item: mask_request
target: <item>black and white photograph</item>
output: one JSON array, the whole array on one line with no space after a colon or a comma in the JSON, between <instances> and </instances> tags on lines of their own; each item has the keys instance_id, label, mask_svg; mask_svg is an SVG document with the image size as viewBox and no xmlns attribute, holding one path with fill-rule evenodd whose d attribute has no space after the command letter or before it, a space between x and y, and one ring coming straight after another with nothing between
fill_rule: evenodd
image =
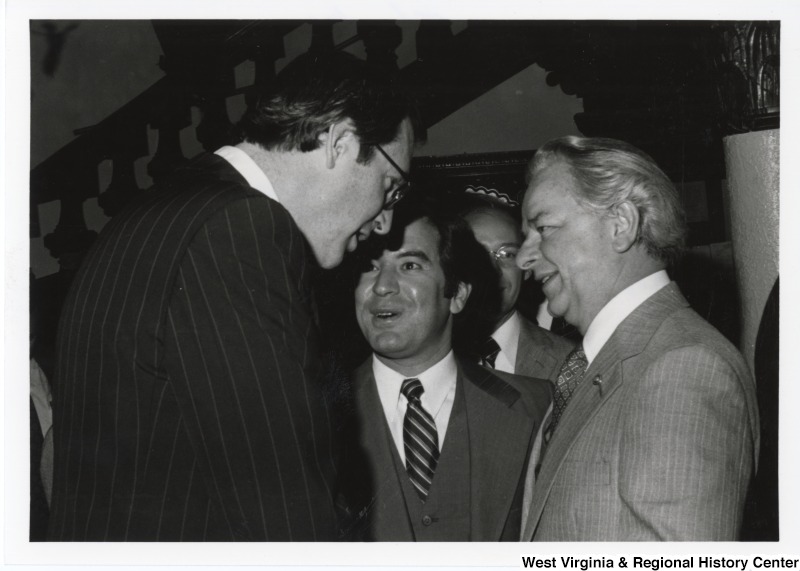
<instances>
[{"instance_id":1,"label":"black and white photograph","mask_svg":"<svg viewBox=\"0 0 800 571\"><path fill-rule=\"evenodd\" d=\"M793 355L797 255L779 251L796 230L795 171L798 10L782 4L673 10L545 4L525 8L425 5L256 7L252 4L121 7L8 0L6 28L5 128L4 562L16 566L153 565L451 568L622 568L621 557L638 555L640 568L797 567L796 408L800 403Z\"/></svg>"}]
</instances>

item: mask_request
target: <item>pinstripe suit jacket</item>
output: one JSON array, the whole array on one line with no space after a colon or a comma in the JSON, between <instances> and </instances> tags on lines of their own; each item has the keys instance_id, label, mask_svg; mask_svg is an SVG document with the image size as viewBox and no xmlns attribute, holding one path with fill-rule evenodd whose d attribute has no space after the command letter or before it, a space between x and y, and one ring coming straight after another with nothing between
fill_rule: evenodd
<instances>
[{"instance_id":1,"label":"pinstripe suit jacket","mask_svg":"<svg viewBox=\"0 0 800 571\"><path fill-rule=\"evenodd\" d=\"M55 386L55 485L49 537L54 540L330 540L336 533L331 487L335 474L328 409L322 393L315 321L308 284L314 255L285 208L248 186L236 170L216 155L201 155L142 201L108 223L76 278L61 317Z\"/></svg>"},{"instance_id":2,"label":"pinstripe suit jacket","mask_svg":"<svg viewBox=\"0 0 800 571\"><path fill-rule=\"evenodd\" d=\"M519 536L524 475L532 440L550 404L552 391L550 384L545 380L526 378L489 370L463 360L458 360L458 382L463 390L467 421L471 468L468 476L469 486L463 493L470 506L470 537L472 541L515 541ZM415 541L413 527L408 519L393 517L399 513L407 513L403 491L392 457L392 440L377 390L370 358L353 373L354 416L350 428L350 457L342 463L348 471L343 493L348 499L350 534L353 538L385 541ZM454 436L448 430L444 445Z\"/></svg>"},{"instance_id":3,"label":"pinstripe suit jacket","mask_svg":"<svg viewBox=\"0 0 800 571\"><path fill-rule=\"evenodd\" d=\"M691 309L673 282L640 305L620 325L591 364L564 413L546 451L530 502L522 539L545 541L709 540L735 540L740 527L745 496L758 453L759 437L754 383L739 352Z\"/></svg>"},{"instance_id":4,"label":"pinstripe suit jacket","mask_svg":"<svg viewBox=\"0 0 800 571\"><path fill-rule=\"evenodd\" d=\"M515 374L525 376L547 379L551 381L556 381L561 365L574 347L574 343L554 333L549 332L520 315L520 330L515 367Z\"/></svg>"}]
</instances>

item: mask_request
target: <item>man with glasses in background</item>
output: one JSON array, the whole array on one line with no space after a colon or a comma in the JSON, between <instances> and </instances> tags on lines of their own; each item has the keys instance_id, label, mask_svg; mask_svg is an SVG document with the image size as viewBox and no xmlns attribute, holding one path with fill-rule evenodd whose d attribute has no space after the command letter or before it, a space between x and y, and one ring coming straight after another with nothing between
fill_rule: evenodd
<instances>
[{"instance_id":1,"label":"man with glasses in background","mask_svg":"<svg viewBox=\"0 0 800 571\"><path fill-rule=\"evenodd\" d=\"M324 378L311 285L319 268L333 268L372 233L385 234L391 228L392 208L405 192L413 144L424 136L409 99L391 82L349 54L299 57L282 72L270 93L263 93L238 125L239 143L196 158L107 225L76 277L62 314L54 394L55 481L48 539L59 541L331 541L339 536L333 500L337 446Z\"/></svg>"},{"instance_id":2,"label":"man with glasses in background","mask_svg":"<svg viewBox=\"0 0 800 571\"><path fill-rule=\"evenodd\" d=\"M489 368L524 376L548 379L555 382L561 364L573 347L573 343L525 318L516 308L523 281L529 278L531 272L524 272L516 266L516 257L523 240L519 218L514 209L515 204L505 195L493 196L481 193L467 193L463 200L462 214L480 243L488 252L500 275L501 305L494 324L493 332L479 349L481 363Z\"/></svg>"}]
</instances>

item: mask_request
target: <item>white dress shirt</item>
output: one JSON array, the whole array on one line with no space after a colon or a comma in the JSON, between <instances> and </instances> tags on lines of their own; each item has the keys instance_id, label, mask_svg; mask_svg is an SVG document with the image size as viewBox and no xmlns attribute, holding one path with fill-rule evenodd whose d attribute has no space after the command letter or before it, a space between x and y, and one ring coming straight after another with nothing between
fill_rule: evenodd
<instances>
[{"instance_id":1,"label":"white dress shirt","mask_svg":"<svg viewBox=\"0 0 800 571\"><path fill-rule=\"evenodd\" d=\"M500 348L500 350L495 361L495 369L501 371L514 374L521 326L520 317L516 309L510 318L497 329L491 336L497 343Z\"/></svg>"},{"instance_id":2,"label":"white dress shirt","mask_svg":"<svg viewBox=\"0 0 800 571\"><path fill-rule=\"evenodd\" d=\"M670 283L666 270L660 270L636 282L619 293L605 305L590 324L583 339L583 349L590 364L594 359L622 321L651 296Z\"/></svg>"},{"instance_id":3,"label":"white dress shirt","mask_svg":"<svg viewBox=\"0 0 800 571\"><path fill-rule=\"evenodd\" d=\"M403 435L403 425L408 402L405 396L400 391L403 380L407 378L418 378L425 389L420 399L423 407L434 419L437 430L439 450L441 451L455 397L457 374L457 367L452 349L443 359L416 377L406 377L395 371L381 361L373 354L373 371L379 396L390 431L403 464L405 465L405 457Z\"/></svg>"},{"instance_id":4,"label":"white dress shirt","mask_svg":"<svg viewBox=\"0 0 800 571\"><path fill-rule=\"evenodd\" d=\"M263 171L248 154L239 148L231 146L223 146L214 153L229 162L245 179L250 186L266 195L266 196L279 203L280 202L271 183L266 175Z\"/></svg>"}]
</instances>

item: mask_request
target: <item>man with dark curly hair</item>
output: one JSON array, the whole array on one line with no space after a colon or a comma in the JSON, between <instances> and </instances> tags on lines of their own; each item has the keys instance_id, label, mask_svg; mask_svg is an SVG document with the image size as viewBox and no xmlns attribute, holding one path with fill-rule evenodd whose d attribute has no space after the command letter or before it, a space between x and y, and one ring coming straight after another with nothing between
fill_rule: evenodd
<instances>
[{"instance_id":1,"label":"man with dark curly hair","mask_svg":"<svg viewBox=\"0 0 800 571\"><path fill-rule=\"evenodd\" d=\"M550 402L550 382L490 371L460 356L453 337L457 319L476 315L497 296L497 278L487 256L462 219L439 208L398 209L393 231L365 264L355 291L357 322L374 353L353 374L354 416L350 429L351 453L344 463L351 473L343 485L350 516L348 535L356 539L386 541L489 541L518 540L526 459Z\"/></svg>"}]
</instances>

